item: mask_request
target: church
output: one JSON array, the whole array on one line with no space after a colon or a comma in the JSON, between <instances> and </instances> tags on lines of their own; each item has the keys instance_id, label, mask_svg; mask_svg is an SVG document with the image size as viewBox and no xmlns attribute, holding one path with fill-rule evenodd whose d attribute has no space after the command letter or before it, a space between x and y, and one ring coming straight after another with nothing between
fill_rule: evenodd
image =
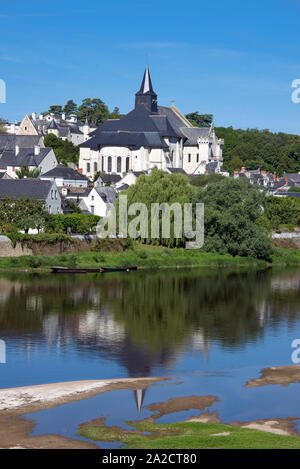
<instances>
[{"instance_id":1,"label":"church","mask_svg":"<svg viewBox=\"0 0 300 469\"><path fill-rule=\"evenodd\" d=\"M157 94L153 90L149 69L147 64L140 89L135 96L135 108L121 119L108 120L90 134L90 138L80 145L80 154L79 167L84 175L92 179L98 171L105 173L123 175L129 172L147 172L155 167L167 172L182 170L189 175L204 174L210 172L223 172L222 165L222 155L224 140L217 138L213 124L209 127L194 127L174 105L170 107L158 106Z\"/></svg>"}]
</instances>

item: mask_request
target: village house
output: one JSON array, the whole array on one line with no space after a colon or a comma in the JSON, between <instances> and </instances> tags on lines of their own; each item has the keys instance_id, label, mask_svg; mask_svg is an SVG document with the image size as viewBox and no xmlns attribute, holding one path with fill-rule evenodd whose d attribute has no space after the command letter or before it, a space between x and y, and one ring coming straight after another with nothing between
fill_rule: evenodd
<instances>
[{"instance_id":1,"label":"village house","mask_svg":"<svg viewBox=\"0 0 300 469\"><path fill-rule=\"evenodd\" d=\"M16 148L22 149L23 148L32 148L36 146L44 147L44 138L38 135L33 136L29 135L25 136L21 135L10 134L4 133L0 133L0 158L4 151L15 151Z\"/></svg>"},{"instance_id":2,"label":"village house","mask_svg":"<svg viewBox=\"0 0 300 469\"><path fill-rule=\"evenodd\" d=\"M0 181L0 201L7 197L18 198L24 196L33 198L44 202L45 208L49 213L54 214L61 213L61 197L55 182L49 181L42 181L39 179L22 179L18 180L12 179L2 179Z\"/></svg>"},{"instance_id":3,"label":"village house","mask_svg":"<svg viewBox=\"0 0 300 469\"><path fill-rule=\"evenodd\" d=\"M57 160L54 152L52 148L41 148L38 144L32 148L19 148L17 144L14 150L4 151L0 159L0 172L4 172L13 178L18 178L17 172L23 168L27 168L30 170L39 169L40 174L44 174L57 166Z\"/></svg>"},{"instance_id":4,"label":"village house","mask_svg":"<svg viewBox=\"0 0 300 469\"><path fill-rule=\"evenodd\" d=\"M224 141L217 138L213 124L207 128L195 128L173 104L171 107L157 106L157 96L153 89L148 66L147 65L140 89L135 96L135 108L128 114L120 119L108 120L91 134L91 138L80 145L80 155L79 166L85 175L92 179L98 171L105 173L123 175L131 171L135 172L148 171L155 167L165 171L170 168L182 169L188 174L200 174L206 172L206 165L210 162L215 160L221 168L223 159L222 154Z\"/></svg>"},{"instance_id":5,"label":"village house","mask_svg":"<svg viewBox=\"0 0 300 469\"><path fill-rule=\"evenodd\" d=\"M45 173L40 176L40 179L44 180L48 180L55 181L58 188L66 186L71 187L79 187L88 188L88 181L87 177L81 174L77 171L61 163L56 166L56 167Z\"/></svg>"},{"instance_id":6,"label":"village house","mask_svg":"<svg viewBox=\"0 0 300 469\"><path fill-rule=\"evenodd\" d=\"M45 115L41 114L38 116L34 111L31 115L26 114L22 122L16 131L16 135L47 136L45 135L53 134L59 138L70 141L75 145L79 145L89 139L89 133L94 131L97 127L93 125L89 125L88 120L83 124L77 121L77 116L74 114L67 116L65 114L59 115L53 114L53 113Z\"/></svg>"}]
</instances>

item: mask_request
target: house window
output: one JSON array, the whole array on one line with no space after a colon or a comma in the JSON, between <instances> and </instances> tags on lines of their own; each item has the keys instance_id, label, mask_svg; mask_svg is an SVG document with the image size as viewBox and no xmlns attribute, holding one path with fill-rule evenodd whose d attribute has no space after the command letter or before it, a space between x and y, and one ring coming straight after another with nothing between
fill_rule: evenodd
<instances>
[{"instance_id":1,"label":"house window","mask_svg":"<svg viewBox=\"0 0 300 469\"><path fill-rule=\"evenodd\" d=\"M112 158L110 155L108 158L108 166L107 171L108 173L112 172Z\"/></svg>"},{"instance_id":2,"label":"house window","mask_svg":"<svg viewBox=\"0 0 300 469\"><path fill-rule=\"evenodd\" d=\"M122 161L121 157L118 157L117 160L117 172L120 173L122 171L121 166Z\"/></svg>"},{"instance_id":3,"label":"house window","mask_svg":"<svg viewBox=\"0 0 300 469\"><path fill-rule=\"evenodd\" d=\"M94 214L95 210L94 206L91 206L91 213Z\"/></svg>"},{"instance_id":4,"label":"house window","mask_svg":"<svg viewBox=\"0 0 300 469\"><path fill-rule=\"evenodd\" d=\"M90 163L87 163L87 173L90 173Z\"/></svg>"},{"instance_id":5,"label":"house window","mask_svg":"<svg viewBox=\"0 0 300 469\"><path fill-rule=\"evenodd\" d=\"M126 172L130 171L129 170L129 157L127 157L126 160Z\"/></svg>"},{"instance_id":6,"label":"house window","mask_svg":"<svg viewBox=\"0 0 300 469\"><path fill-rule=\"evenodd\" d=\"M196 160L198 164L199 161L199 153L197 153L197 159Z\"/></svg>"},{"instance_id":7,"label":"house window","mask_svg":"<svg viewBox=\"0 0 300 469\"><path fill-rule=\"evenodd\" d=\"M55 200L57 200L57 190L55 190Z\"/></svg>"},{"instance_id":8,"label":"house window","mask_svg":"<svg viewBox=\"0 0 300 469\"><path fill-rule=\"evenodd\" d=\"M94 164L94 172L96 173L98 170L98 166L96 161Z\"/></svg>"},{"instance_id":9,"label":"house window","mask_svg":"<svg viewBox=\"0 0 300 469\"><path fill-rule=\"evenodd\" d=\"M91 196L91 200L94 201L94 196Z\"/></svg>"},{"instance_id":10,"label":"house window","mask_svg":"<svg viewBox=\"0 0 300 469\"><path fill-rule=\"evenodd\" d=\"M53 201L54 197L54 192L55 191L51 190L51 198Z\"/></svg>"},{"instance_id":11,"label":"house window","mask_svg":"<svg viewBox=\"0 0 300 469\"><path fill-rule=\"evenodd\" d=\"M191 154L188 154L188 161L190 164L191 160Z\"/></svg>"}]
</instances>

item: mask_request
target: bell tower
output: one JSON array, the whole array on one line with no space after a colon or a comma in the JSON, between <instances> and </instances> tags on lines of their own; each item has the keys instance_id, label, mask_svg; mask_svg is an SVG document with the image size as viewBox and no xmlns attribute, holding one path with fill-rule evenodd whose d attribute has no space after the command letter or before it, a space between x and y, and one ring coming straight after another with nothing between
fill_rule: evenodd
<instances>
[{"instance_id":1,"label":"bell tower","mask_svg":"<svg viewBox=\"0 0 300 469\"><path fill-rule=\"evenodd\" d=\"M135 98L135 107L142 104L147 107L150 112L156 113L158 112L157 103L157 94L153 91L151 79L148 65L146 65L145 71L140 90L136 93Z\"/></svg>"}]
</instances>

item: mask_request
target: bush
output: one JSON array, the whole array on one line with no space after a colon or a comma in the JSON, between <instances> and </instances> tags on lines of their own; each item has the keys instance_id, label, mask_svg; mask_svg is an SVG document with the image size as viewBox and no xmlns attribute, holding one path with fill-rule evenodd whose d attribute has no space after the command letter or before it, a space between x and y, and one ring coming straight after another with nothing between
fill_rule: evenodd
<instances>
[{"instance_id":1,"label":"bush","mask_svg":"<svg viewBox=\"0 0 300 469\"><path fill-rule=\"evenodd\" d=\"M73 253L72 255L68 257L67 265L69 268L73 268L76 267L77 263L77 259L75 255Z\"/></svg>"}]
</instances>

